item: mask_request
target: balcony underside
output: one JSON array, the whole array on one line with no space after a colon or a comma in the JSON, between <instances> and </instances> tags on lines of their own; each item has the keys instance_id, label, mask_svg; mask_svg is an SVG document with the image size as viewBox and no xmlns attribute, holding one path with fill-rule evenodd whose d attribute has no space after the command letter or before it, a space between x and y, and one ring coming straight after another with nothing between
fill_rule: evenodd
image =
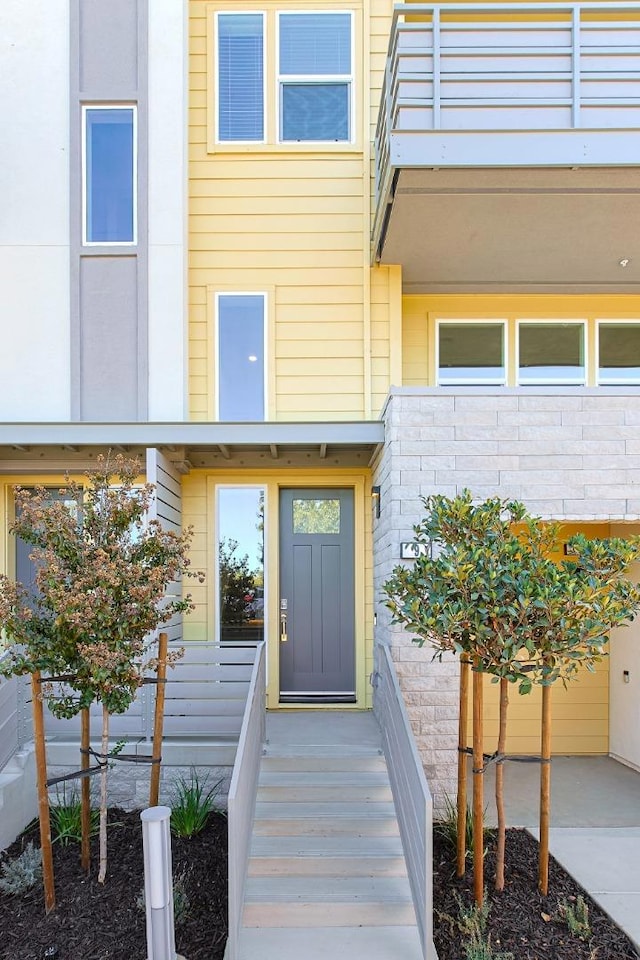
<instances>
[{"instance_id":1,"label":"balcony underside","mask_svg":"<svg viewBox=\"0 0 640 960\"><path fill-rule=\"evenodd\" d=\"M463 169L403 168L396 171L380 243L380 263L401 265L403 269L403 286L405 293L454 292L640 293L640 167L606 167L600 168L469 168Z\"/></svg>"}]
</instances>

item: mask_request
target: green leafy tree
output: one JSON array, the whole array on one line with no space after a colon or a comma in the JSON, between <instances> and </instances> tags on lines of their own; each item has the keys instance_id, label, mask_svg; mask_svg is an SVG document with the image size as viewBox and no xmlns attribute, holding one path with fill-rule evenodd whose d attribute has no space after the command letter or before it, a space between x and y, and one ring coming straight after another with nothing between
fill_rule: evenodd
<instances>
[{"instance_id":1,"label":"green leafy tree","mask_svg":"<svg viewBox=\"0 0 640 960\"><path fill-rule=\"evenodd\" d=\"M609 630L634 617L640 606L640 590L623 574L630 563L640 557L640 538L592 540L580 535L570 539L571 555L559 564L554 557L560 538L560 525L529 515L523 503L492 498L476 503L468 489L454 499L436 495L425 499L426 517L414 528L416 542L426 545L426 553L409 566L397 566L383 588L393 619L413 634L414 643L432 645L436 658L451 650L472 662L476 671L492 674L501 685L499 754L505 750L509 683L518 684L519 692L526 695L536 683L548 689L558 680L565 684L575 677L581 665L591 670L606 653ZM505 824L502 793L502 764L498 765L496 784L499 826L497 887L503 886L504 836Z\"/></svg>"},{"instance_id":2,"label":"green leafy tree","mask_svg":"<svg viewBox=\"0 0 640 960\"><path fill-rule=\"evenodd\" d=\"M10 642L0 668L3 675L35 673L67 678L66 685L52 684L47 692L48 707L57 717L71 717L97 700L102 704L102 755L99 882L105 881L107 861L106 835L107 765L110 714L123 712L131 705L147 669L155 664L148 654L147 636L178 613L192 609L190 596L166 596L167 585L183 576L204 577L189 570L188 550L192 531L177 533L163 529L159 522L146 520L154 489L150 484L139 486L140 463L119 457L98 458L96 468L87 474L87 485L69 481L63 496L80 504L80 517L74 516L63 502L51 500L48 491L16 489L16 520L11 531L33 547L31 557L36 567L35 592L5 576L0 577L0 622Z\"/></svg>"},{"instance_id":3,"label":"green leafy tree","mask_svg":"<svg viewBox=\"0 0 640 960\"><path fill-rule=\"evenodd\" d=\"M237 541L223 537L219 544L219 572L221 607L220 615L222 624L229 625L241 625L249 619L249 605L254 595L255 589L254 574L250 571L248 554L240 555L236 553L238 545Z\"/></svg>"}]
</instances>

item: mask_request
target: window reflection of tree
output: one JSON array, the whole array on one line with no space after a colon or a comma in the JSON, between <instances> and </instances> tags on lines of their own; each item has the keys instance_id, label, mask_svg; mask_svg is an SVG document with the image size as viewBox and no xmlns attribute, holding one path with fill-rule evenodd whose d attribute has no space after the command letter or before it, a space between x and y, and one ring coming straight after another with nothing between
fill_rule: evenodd
<instances>
[{"instance_id":1,"label":"window reflection of tree","mask_svg":"<svg viewBox=\"0 0 640 960\"><path fill-rule=\"evenodd\" d=\"M251 563L248 553L240 553L238 541L228 535L220 538L218 550L218 563L220 614L220 638L221 642L240 641L261 641L264 637L264 490L258 492L256 529L258 533L258 539L256 555L257 561L255 568L251 570Z\"/></svg>"}]
</instances>

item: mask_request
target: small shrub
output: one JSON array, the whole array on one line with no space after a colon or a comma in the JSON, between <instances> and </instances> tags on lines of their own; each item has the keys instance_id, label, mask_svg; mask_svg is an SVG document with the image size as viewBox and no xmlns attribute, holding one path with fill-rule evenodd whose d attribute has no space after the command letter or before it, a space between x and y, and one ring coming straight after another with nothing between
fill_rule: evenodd
<instances>
[{"instance_id":1,"label":"small shrub","mask_svg":"<svg viewBox=\"0 0 640 960\"><path fill-rule=\"evenodd\" d=\"M440 820L434 821L433 828L434 832L441 836L454 851L457 847L457 833L458 829L457 818L457 803L446 794L444 800L444 813ZM473 812L471 807L467 806L465 820L465 835L466 855L471 861L473 858L474 836L474 827ZM486 853L486 841L491 831L483 826L483 857Z\"/></svg>"},{"instance_id":2,"label":"small shrub","mask_svg":"<svg viewBox=\"0 0 640 960\"><path fill-rule=\"evenodd\" d=\"M589 920L589 909L582 895L578 895L575 899L575 903L571 903L570 900L564 899L558 903L558 908L559 916L566 924L571 935L576 937L583 941L589 939L591 932Z\"/></svg>"},{"instance_id":3,"label":"small shrub","mask_svg":"<svg viewBox=\"0 0 640 960\"><path fill-rule=\"evenodd\" d=\"M486 930L490 908L490 904L485 894L482 906L478 907L474 902L468 906L463 902L459 895L455 893L459 914L458 918L452 918L448 914L441 917L449 923L452 930L457 929L465 941L462 946L464 953L464 960L514 960L513 955L509 952L496 953Z\"/></svg>"},{"instance_id":4,"label":"small shrub","mask_svg":"<svg viewBox=\"0 0 640 960\"><path fill-rule=\"evenodd\" d=\"M59 842L63 847L73 842L81 842L82 834L82 805L80 796L77 790L72 789L67 797L67 791L63 789L62 796L57 795L56 803L50 806L50 817L53 842ZM99 811L95 809L90 809L90 836L97 835L99 824Z\"/></svg>"},{"instance_id":5,"label":"small shrub","mask_svg":"<svg viewBox=\"0 0 640 960\"><path fill-rule=\"evenodd\" d=\"M171 816L171 830L176 836L185 837L190 837L200 832L204 827L211 812L218 809L216 801L222 783L222 779L208 788L208 776L201 781L196 771L192 770L189 780L182 778L178 779L175 784L171 802L172 811Z\"/></svg>"},{"instance_id":6,"label":"small shrub","mask_svg":"<svg viewBox=\"0 0 640 960\"><path fill-rule=\"evenodd\" d=\"M174 877L173 884L174 922L176 927L186 920L189 914L191 903L187 891L188 871L185 870ZM136 906L139 910L144 911L146 905L144 888L143 887L136 899Z\"/></svg>"},{"instance_id":7,"label":"small shrub","mask_svg":"<svg viewBox=\"0 0 640 960\"><path fill-rule=\"evenodd\" d=\"M33 843L29 842L21 854L13 860L3 863L0 872L0 890L9 894L18 894L23 893L35 886L42 876L42 861L40 848L35 848Z\"/></svg>"}]
</instances>

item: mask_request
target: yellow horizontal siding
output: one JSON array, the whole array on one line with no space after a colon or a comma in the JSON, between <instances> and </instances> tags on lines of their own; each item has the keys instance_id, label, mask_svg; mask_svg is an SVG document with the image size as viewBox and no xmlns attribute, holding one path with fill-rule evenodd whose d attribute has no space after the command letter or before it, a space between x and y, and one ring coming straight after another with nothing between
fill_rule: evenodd
<instances>
[{"instance_id":1,"label":"yellow horizontal siding","mask_svg":"<svg viewBox=\"0 0 640 960\"><path fill-rule=\"evenodd\" d=\"M582 667L577 678L564 687L560 682L554 685L552 691L552 749L554 753L606 753L608 749L609 715L609 662L607 657L597 664L593 673ZM507 754L536 754L540 752L541 687L535 687L530 694L521 697L516 685L510 685L509 693ZM484 688L484 716L485 750L490 753L496 748L499 722L499 685L486 676ZM562 539L566 540L580 531L593 538L605 538L611 535L610 525L606 523L592 523L588 524L568 523L562 526ZM471 741L472 729L470 720L468 731L469 742ZM562 559L563 553L557 553L556 560Z\"/></svg>"},{"instance_id":2,"label":"yellow horizontal siding","mask_svg":"<svg viewBox=\"0 0 640 960\"><path fill-rule=\"evenodd\" d=\"M370 272L377 305L375 321L369 325L369 224L370 162L368 152L353 147L317 149L307 144L295 147L247 145L229 146L210 154L207 99L211 94L211 37L207 36L212 5L190 3L189 118L189 248L190 317L189 332L189 382L191 415L198 420L213 411L213 295L216 290L268 291L270 391L275 407L268 412L272 418L319 419L359 418L379 411L389 386L389 315L388 268L378 268ZM381 81L391 10L386 0L374 0L364 27L370 38L355 37L359 60L369 46L376 59L376 85ZM368 126L371 118L361 113L363 103L369 112L369 101L359 83L356 116ZM369 130L362 139L368 144Z\"/></svg>"}]
</instances>

